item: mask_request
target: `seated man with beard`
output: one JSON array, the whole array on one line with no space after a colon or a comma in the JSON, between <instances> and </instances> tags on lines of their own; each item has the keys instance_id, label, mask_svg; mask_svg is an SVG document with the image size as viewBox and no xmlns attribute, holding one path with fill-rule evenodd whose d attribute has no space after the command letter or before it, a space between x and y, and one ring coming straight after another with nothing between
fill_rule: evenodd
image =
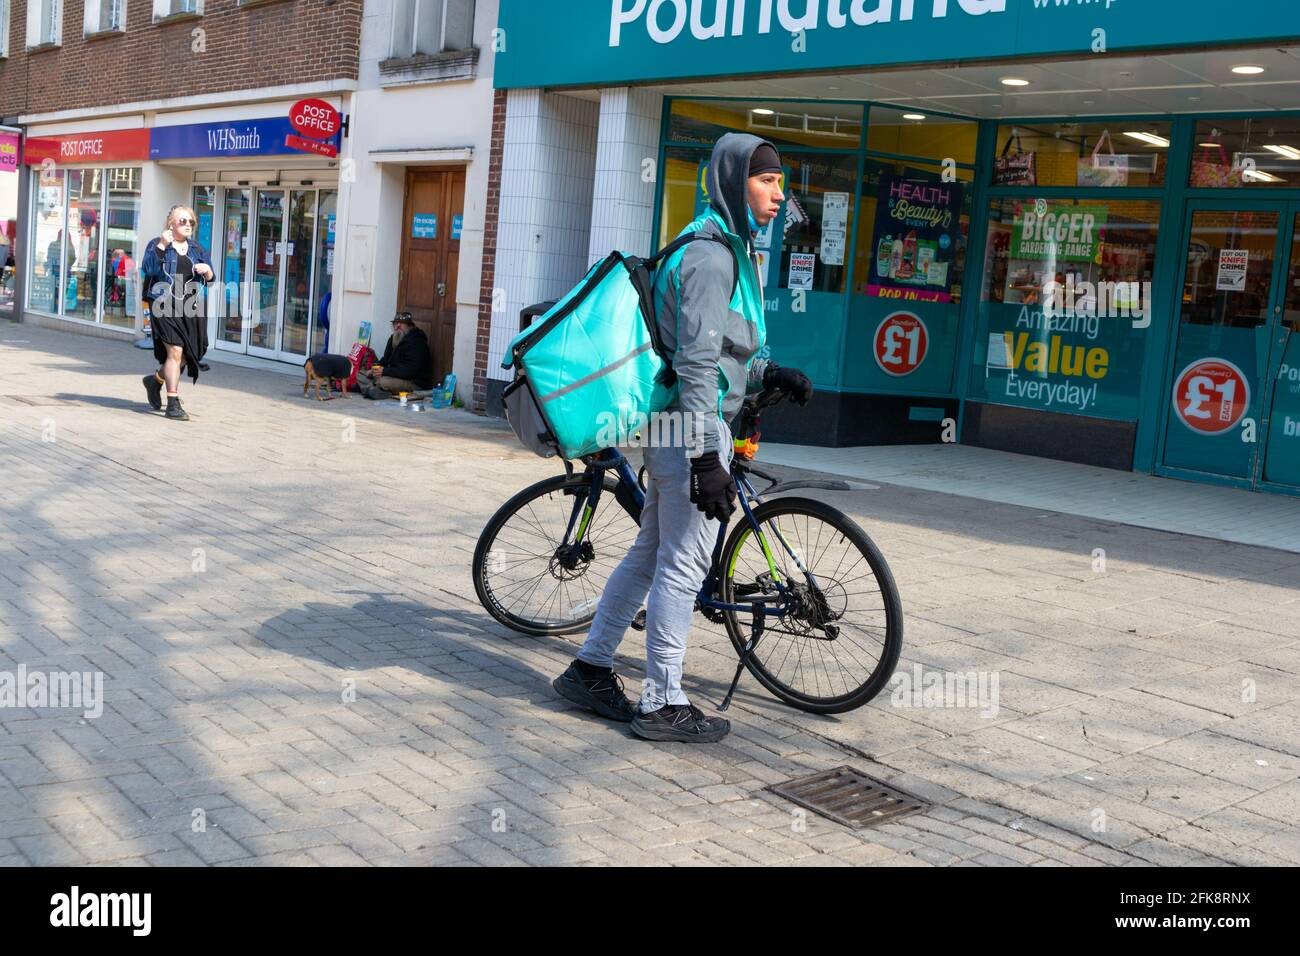
<instances>
[{"instance_id":1,"label":"seated man with beard","mask_svg":"<svg viewBox=\"0 0 1300 956\"><path fill-rule=\"evenodd\" d=\"M358 390L368 399L387 399L402 392L413 392L431 389L433 385L433 364L427 337L423 331L415 326L409 312L396 313L392 321L393 332L378 363L367 372L359 373L357 379Z\"/></svg>"}]
</instances>

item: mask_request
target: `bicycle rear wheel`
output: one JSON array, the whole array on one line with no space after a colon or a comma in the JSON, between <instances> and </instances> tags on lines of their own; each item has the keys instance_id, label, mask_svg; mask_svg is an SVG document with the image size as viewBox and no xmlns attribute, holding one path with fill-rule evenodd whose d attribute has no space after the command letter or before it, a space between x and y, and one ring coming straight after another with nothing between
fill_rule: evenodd
<instances>
[{"instance_id":1,"label":"bicycle rear wheel","mask_svg":"<svg viewBox=\"0 0 1300 956\"><path fill-rule=\"evenodd\" d=\"M722 554L723 600L729 602L787 590L788 611L780 617L768 616L747 668L776 697L796 708L826 715L856 709L876 696L891 677L901 651L903 635L902 603L884 556L858 524L832 506L807 498L778 498L753 509L764 540L760 541L747 520L736 525ZM751 614L724 612L727 631L739 654L751 637Z\"/></svg>"},{"instance_id":2,"label":"bicycle rear wheel","mask_svg":"<svg viewBox=\"0 0 1300 956\"><path fill-rule=\"evenodd\" d=\"M478 599L495 619L511 629L531 635L559 635L581 631L591 623L597 603L610 574L626 554L639 530L640 510L611 473L603 475L603 492L596 508L587 518L581 540L564 541L576 505L580 516L575 528L581 528L592 481L588 475L557 476L523 490L499 509L482 532L473 556L472 574Z\"/></svg>"}]
</instances>

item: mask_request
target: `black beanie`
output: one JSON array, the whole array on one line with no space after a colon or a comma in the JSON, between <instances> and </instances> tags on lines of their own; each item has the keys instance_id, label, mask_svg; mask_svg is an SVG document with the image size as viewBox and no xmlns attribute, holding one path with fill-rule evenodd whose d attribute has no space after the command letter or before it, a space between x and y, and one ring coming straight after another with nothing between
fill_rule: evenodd
<instances>
[{"instance_id":1,"label":"black beanie","mask_svg":"<svg viewBox=\"0 0 1300 956\"><path fill-rule=\"evenodd\" d=\"M748 176L752 177L771 172L783 173L779 152L771 144L764 142L753 153L749 165Z\"/></svg>"}]
</instances>

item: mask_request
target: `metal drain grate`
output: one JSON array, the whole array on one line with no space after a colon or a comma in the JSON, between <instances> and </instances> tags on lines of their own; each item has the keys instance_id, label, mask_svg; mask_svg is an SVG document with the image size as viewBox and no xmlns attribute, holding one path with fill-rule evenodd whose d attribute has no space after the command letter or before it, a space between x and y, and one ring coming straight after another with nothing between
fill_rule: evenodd
<instances>
[{"instance_id":1,"label":"metal drain grate","mask_svg":"<svg viewBox=\"0 0 1300 956\"><path fill-rule=\"evenodd\" d=\"M837 768L769 787L772 792L845 826L858 829L879 825L930 808L928 803L877 781L848 766Z\"/></svg>"}]
</instances>

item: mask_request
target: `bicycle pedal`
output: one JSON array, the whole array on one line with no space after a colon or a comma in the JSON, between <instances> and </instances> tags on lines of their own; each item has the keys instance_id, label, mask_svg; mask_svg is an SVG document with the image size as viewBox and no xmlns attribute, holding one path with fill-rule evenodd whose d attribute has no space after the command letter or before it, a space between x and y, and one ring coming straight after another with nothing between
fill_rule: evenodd
<instances>
[{"instance_id":1,"label":"bicycle pedal","mask_svg":"<svg viewBox=\"0 0 1300 956\"><path fill-rule=\"evenodd\" d=\"M636 613L631 623L631 627L638 631L645 631L647 626L646 621L646 610L643 608Z\"/></svg>"}]
</instances>

